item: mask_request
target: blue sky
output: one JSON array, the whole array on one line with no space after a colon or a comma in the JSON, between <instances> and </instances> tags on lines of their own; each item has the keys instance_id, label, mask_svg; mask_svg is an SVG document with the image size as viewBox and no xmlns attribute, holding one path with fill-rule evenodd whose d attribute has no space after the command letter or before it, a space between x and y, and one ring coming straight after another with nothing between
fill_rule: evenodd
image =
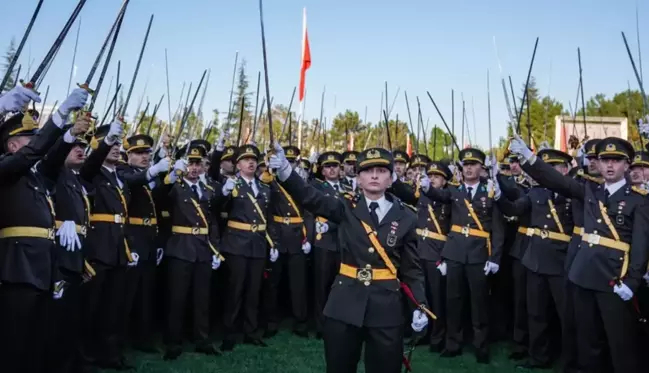
<instances>
[{"instance_id":1,"label":"blue sky","mask_svg":"<svg viewBox=\"0 0 649 373\"><path fill-rule=\"evenodd\" d=\"M533 74L542 93L548 92L568 106L568 101L574 101L578 80L577 47L581 48L586 98L600 92L609 95L626 89L628 80L634 90L637 86L620 34L624 30L636 56L635 0L546 0L542 1L476 0L435 1L431 0L265 0L264 11L270 75L270 89L276 103L288 104L293 87L298 84L301 52L302 9L306 6L313 64L307 75L306 117L318 117L322 89L326 85L325 116L347 109L357 110L363 118L366 105L370 122L378 121L381 93L387 80L391 97L401 88L393 114L406 120L407 114L403 91L407 90L413 108L416 96L420 97L424 118L430 118L430 123L441 123L425 92L429 89L449 123L451 115L450 91L456 91L456 129L461 115L460 94L464 94L473 133L471 100L475 103L478 144L488 146L486 71L491 71L493 141L505 133L506 108L499 81L498 65L493 45L495 35L504 72L511 75L517 91L524 82L535 38L541 37ZM133 114L148 77L147 93L153 105L165 91L164 49L168 48L172 107L175 111L183 81L197 83L204 68L212 69L204 111L216 108L226 113L235 51L247 61L251 90L255 90L257 70L263 69L257 0L131 0L105 84L109 84L119 58L122 62L122 81L129 85L150 14L156 14L151 34L129 109ZM81 32L76 63L77 76L73 83L84 79L119 8L122 0L88 0L81 16ZM76 4L77 0L46 0L21 58L24 72L30 56L35 60L34 69L53 41ZM51 85L49 101L65 99L76 31L75 24L42 86ZM20 40L37 0L3 1L2 13L14 15L3 19L0 48L5 49L12 36ZM649 53L649 26L640 24L643 53ZM649 5L640 2L640 20L649 19ZM103 110L107 86L98 100L98 110ZM166 98L161 114L167 115Z\"/></svg>"}]
</instances>

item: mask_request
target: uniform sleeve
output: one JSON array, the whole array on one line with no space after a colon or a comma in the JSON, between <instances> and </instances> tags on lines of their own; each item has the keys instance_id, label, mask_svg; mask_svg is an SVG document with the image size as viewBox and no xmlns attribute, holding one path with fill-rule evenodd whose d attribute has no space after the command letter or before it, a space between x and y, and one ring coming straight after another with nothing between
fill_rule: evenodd
<instances>
[{"instance_id":1,"label":"uniform sleeve","mask_svg":"<svg viewBox=\"0 0 649 373\"><path fill-rule=\"evenodd\" d=\"M562 175L552 167L541 160L537 158L532 163L528 162L522 165L523 170L531 176L536 181L543 186L557 193L569 198L575 198L581 201L584 199L584 186L571 177Z\"/></svg>"},{"instance_id":2,"label":"uniform sleeve","mask_svg":"<svg viewBox=\"0 0 649 373\"><path fill-rule=\"evenodd\" d=\"M494 204L492 214L492 231L491 236L492 252L489 261L494 262L492 263L500 264L500 262L504 248L505 236L505 232L506 226L504 217L498 206L498 204Z\"/></svg>"},{"instance_id":3,"label":"uniform sleeve","mask_svg":"<svg viewBox=\"0 0 649 373\"><path fill-rule=\"evenodd\" d=\"M147 172L147 170L141 171L135 169L129 166L118 166L116 171L119 178L126 183L131 187L135 187L144 185L149 182Z\"/></svg>"},{"instance_id":4,"label":"uniform sleeve","mask_svg":"<svg viewBox=\"0 0 649 373\"><path fill-rule=\"evenodd\" d=\"M397 179L392 185L392 190L393 194L406 203L412 205L416 205L419 199L415 196L415 192L412 187L408 185Z\"/></svg>"},{"instance_id":5,"label":"uniform sleeve","mask_svg":"<svg viewBox=\"0 0 649 373\"><path fill-rule=\"evenodd\" d=\"M44 176L52 182L55 182L58 177L60 170L64 165L67 157L69 153L74 146L74 143L69 143L63 140L63 137L60 137L51 149L48 152L37 167L40 174Z\"/></svg>"},{"instance_id":6,"label":"uniform sleeve","mask_svg":"<svg viewBox=\"0 0 649 373\"><path fill-rule=\"evenodd\" d=\"M401 254L400 268L401 280L405 282L411 290L416 300L421 304L426 304L426 297L424 287L424 276L419 256L417 250L417 246L416 223L413 223L408 232L404 238L404 248Z\"/></svg>"},{"instance_id":7,"label":"uniform sleeve","mask_svg":"<svg viewBox=\"0 0 649 373\"><path fill-rule=\"evenodd\" d=\"M5 185L9 185L13 183L47 154L49 150L61 136L64 131L56 125L50 118L38 133L34 135L29 143L13 154L9 154L0 158L0 184Z\"/></svg>"},{"instance_id":8,"label":"uniform sleeve","mask_svg":"<svg viewBox=\"0 0 649 373\"><path fill-rule=\"evenodd\" d=\"M208 174L213 180L222 181L221 175L220 172L220 167L221 159L223 152L221 151L214 150L211 156L211 161L209 170Z\"/></svg>"},{"instance_id":9,"label":"uniform sleeve","mask_svg":"<svg viewBox=\"0 0 649 373\"><path fill-rule=\"evenodd\" d=\"M296 173L292 171L288 179L280 183L294 199L296 203L300 205L317 216L321 216L338 224L344 219L344 201L335 197L327 195L308 184Z\"/></svg>"},{"instance_id":10,"label":"uniform sleeve","mask_svg":"<svg viewBox=\"0 0 649 373\"><path fill-rule=\"evenodd\" d=\"M430 187L428 191L424 194L433 201L437 201L443 203L450 203L452 200L452 194L451 187L440 189Z\"/></svg>"},{"instance_id":11,"label":"uniform sleeve","mask_svg":"<svg viewBox=\"0 0 649 373\"><path fill-rule=\"evenodd\" d=\"M279 188L276 181L272 181L270 185L270 198L268 203L268 207L266 211L267 226L268 232L270 238L273 243L274 248L278 248L280 241L279 231L278 224L274 222L273 217L273 213L275 209L277 209L281 201L281 198L279 194Z\"/></svg>"},{"instance_id":12,"label":"uniform sleeve","mask_svg":"<svg viewBox=\"0 0 649 373\"><path fill-rule=\"evenodd\" d=\"M516 183L513 178L508 177L504 177L502 174L498 174L497 176L498 183L500 184L501 190L504 196L508 199L514 201L522 196L521 190L517 187Z\"/></svg>"},{"instance_id":13,"label":"uniform sleeve","mask_svg":"<svg viewBox=\"0 0 649 373\"><path fill-rule=\"evenodd\" d=\"M528 212L530 207L530 200L527 195L523 195L523 196L511 202L508 198L501 198L495 202L504 215L511 216L521 216Z\"/></svg>"},{"instance_id":14,"label":"uniform sleeve","mask_svg":"<svg viewBox=\"0 0 649 373\"><path fill-rule=\"evenodd\" d=\"M627 276L623 282L635 293L641 285L643 275L648 271L647 264L649 257L649 231L647 228L649 225L649 203L647 197L643 197L641 202L635 209L633 217L633 222L632 239L630 251L630 261Z\"/></svg>"},{"instance_id":15,"label":"uniform sleeve","mask_svg":"<svg viewBox=\"0 0 649 373\"><path fill-rule=\"evenodd\" d=\"M80 170L80 175L83 180L91 184L96 175L98 175L105 159L111 150L112 146L107 144L103 141L100 141L98 147L90 153L84 164Z\"/></svg>"}]
</instances>

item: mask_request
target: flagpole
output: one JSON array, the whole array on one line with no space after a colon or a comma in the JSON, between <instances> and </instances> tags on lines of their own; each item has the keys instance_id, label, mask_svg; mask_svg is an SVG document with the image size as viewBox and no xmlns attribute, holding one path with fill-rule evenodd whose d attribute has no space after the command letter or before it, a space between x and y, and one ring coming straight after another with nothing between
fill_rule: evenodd
<instances>
[{"instance_id":1,"label":"flagpole","mask_svg":"<svg viewBox=\"0 0 649 373\"><path fill-rule=\"evenodd\" d=\"M300 66L300 85L299 96L300 106L298 118L298 147L302 148L302 120L304 115L306 84L306 71L310 66L311 61L310 54L310 48L308 42L306 11L306 6L303 10L303 22L302 45L302 50Z\"/></svg>"}]
</instances>

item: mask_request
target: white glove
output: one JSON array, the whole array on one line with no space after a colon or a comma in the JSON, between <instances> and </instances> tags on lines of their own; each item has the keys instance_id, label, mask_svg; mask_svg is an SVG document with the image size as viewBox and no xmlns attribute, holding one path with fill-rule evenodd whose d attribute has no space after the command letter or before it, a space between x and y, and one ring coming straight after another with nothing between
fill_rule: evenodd
<instances>
[{"instance_id":1,"label":"white glove","mask_svg":"<svg viewBox=\"0 0 649 373\"><path fill-rule=\"evenodd\" d=\"M137 266L137 265L139 261L139 256L137 253L133 252L131 254L132 261L127 264L129 267L133 267Z\"/></svg>"},{"instance_id":2,"label":"white glove","mask_svg":"<svg viewBox=\"0 0 649 373\"><path fill-rule=\"evenodd\" d=\"M631 290L626 284L622 283L619 285L615 285L613 291L624 301L628 301L632 299L634 294Z\"/></svg>"},{"instance_id":3,"label":"white glove","mask_svg":"<svg viewBox=\"0 0 649 373\"><path fill-rule=\"evenodd\" d=\"M649 272L647 272L644 276L643 274L643 279L644 279L648 287L649 285Z\"/></svg>"},{"instance_id":4,"label":"white glove","mask_svg":"<svg viewBox=\"0 0 649 373\"><path fill-rule=\"evenodd\" d=\"M305 254L309 254L311 251L311 244L307 241L305 241L302 245L302 250L304 253Z\"/></svg>"},{"instance_id":5,"label":"white glove","mask_svg":"<svg viewBox=\"0 0 649 373\"><path fill-rule=\"evenodd\" d=\"M56 234L59 238L59 242L61 246L66 248L66 251L73 252L77 250L81 249L81 245L80 240L76 231L76 224L72 221L64 221L60 228L58 229Z\"/></svg>"},{"instance_id":6,"label":"white glove","mask_svg":"<svg viewBox=\"0 0 649 373\"><path fill-rule=\"evenodd\" d=\"M156 254L156 265L159 266L164 256L164 249L162 248L158 248Z\"/></svg>"},{"instance_id":7,"label":"white glove","mask_svg":"<svg viewBox=\"0 0 649 373\"><path fill-rule=\"evenodd\" d=\"M272 169L276 169L278 177L280 181L285 181L290 176L291 172L291 166L284 153L284 150L278 142L275 142L274 147L274 154L270 158L268 162L268 167Z\"/></svg>"},{"instance_id":8,"label":"white glove","mask_svg":"<svg viewBox=\"0 0 649 373\"><path fill-rule=\"evenodd\" d=\"M61 281L57 281L54 285L53 294L53 299L57 300L62 298L65 288L65 282L66 281L62 280Z\"/></svg>"},{"instance_id":9,"label":"white glove","mask_svg":"<svg viewBox=\"0 0 649 373\"><path fill-rule=\"evenodd\" d=\"M420 187L424 192L428 192L428 191L430 187L430 177L429 179L428 175L423 175L420 179Z\"/></svg>"},{"instance_id":10,"label":"white glove","mask_svg":"<svg viewBox=\"0 0 649 373\"><path fill-rule=\"evenodd\" d=\"M416 332L420 332L428 325L428 321L427 317L424 313L417 309L418 310L414 310L413 315L411 327Z\"/></svg>"},{"instance_id":11,"label":"white glove","mask_svg":"<svg viewBox=\"0 0 649 373\"><path fill-rule=\"evenodd\" d=\"M223 131L219 136L216 143L215 148L218 151L223 151L225 148L225 137L227 132L225 131Z\"/></svg>"},{"instance_id":12,"label":"white glove","mask_svg":"<svg viewBox=\"0 0 649 373\"><path fill-rule=\"evenodd\" d=\"M329 229L328 223L324 222L325 223L319 222L317 221L315 226L316 228L316 233L322 234L327 232Z\"/></svg>"},{"instance_id":13,"label":"white glove","mask_svg":"<svg viewBox=\"0 0 649 373\"><path fill-rule=\"evenodd\" d=\"M167 156L167 152L165 148L161 146L158 151L158 155L161 159L166 157Z\"/></svg>"},{"instance_id":14,"label":"white glove","mask_svg":"<svg viewBox=\"0 0 649 373\"><path fill-rule=\"evenodd\" d=\"M11 112L19 112L32 101L38 103L42 102L40 98L33 90L26 88L19 84L0 97L0 114Z\"/></svg>"},{"instance_id":15,"label":"white glove","mask_svg":"<svg viewBox=\"0 0 649 373\"><path fill-rule=\"evenodd\" d=\"M638 124L640 133L645 137L649 137L649 116L644 119L644 120L641 118L639 119Z\"/></svg>"},{"instance_id":16,"label":"white glove","mask_svg":"<svg viewBox=\"0 0 649 373\"><path fill-rule=\"evenodd\" d=\"M485 275L494 274L496 274L497 273L499 269L499 265L495 263L488 261L487 261L484 268Z\"/></svg>"},{"instance_id":17,"label":"white glove","mask_svg":"<svg viewBox=\"0 0 649 373\"><path fill-rule=\"evenodd\" d=\"M312 164L316 163L319 156L319 153L317 152L313 152L309 157L308 161Z\"/></svg>"},{"instance_id":18,"label":"white glove","mask_svg":"<svg viewBox=\"0 0 649 373\"><path fill-rule=\"evenodd\" d=\"M75 88L72 92L59 107L58 111L62 118L67 118L72 111L75 111L83 108L86 103L90 93L86 90L81 88Z\"/></svg>"},{"instance_id":19,"label":"white glove","mask_svg":"<svg viewBox=\"0 0 649 373\"><path fill-rule=\"evenodd\" d=\"M225 196L231 195L230 194L235 187L236 184L233 178L228 178L222 188L222 194Z\"/></svg>"},{"instance_id":20,"label":"white glove","mask_svg":"<svg viewBox=\"0 0 649 373\"><path fill-rule=\"evenodd\" d=\"M445 262L441 262L438 266L437 264L437 268L440 272L442 276L446 276L447 272L447 264Z\"/></svg>"},{"instance_id":21,"label":"white glove","mask_svg":"<svg viewBox=\"0 0 649 373\"><path fill-rule=\"evenodd\" d=\"M511 141L509 146L509 150L513 153L517 154L521 156L526 160L530 160L534 154L532 152L518 134L514 133L514 137Z\"/></svg>"},{"instance_id":22,"label":"white glove","mask_svg":"<svg viewBox=\"0 0 649 373\"><path fill-rule=\"evenodd\" d=\"M270 251L270 261L274 263L275 262L276 262L279 256L279 253L277 249L273 248L271 248Z\"/></svg>"},{"instance_id":23,"label":"white glove","mask_svg":"<svg viewBox=\"0 0 649 373\"><path fill-rule=\"evenodd\" d=\"M148 172L149 180L154 178L159 174L168 170L169 170L170 163L170 159L168 158L163 158L155 164L149 168Z\"/></svg>"},{"instance_id":24,"label":"white glove","mask_svg":"<svg viewBox=\"0 0 649 373\"><path fill-rule=\"evenodd\" d=\"M585 143L581 145L577 151L576 156L577 158L584 157L585 153L586 155Z\"/></svg>"},{"instance_id":25,"label":"white glove","mask_svg":"<svg viewBox=\"0 0 649 373\"><path fill-rule=\"evenodd\" d=\"M124 131L122 122L116 118L110 125L109 131L104 140L106 144L112 146L121 139Z\"/></svg>"},{"instance_id":26,"label":"white glove","mask_svg":"<svg viewBox=\"0 0 649 373\"><path fill-rule=\"evenodd\" d=\"M490 178L489 182L492 182L494 190L494 198L495 200L499 200L501 198L502 194L502 193L499 182L497 178L495 178L494 177L493 182Z\"/></svg>"},{"instance_id":27,"label":"white glove","mask_svg":"<svg viewBox=\"0 0 649 373\"><path fill-rule=\"evenodd\" d=\"M398 180L398 176L397 176L396 172L392 172L392 183L396 182Z\"/></svg>"},{"instance_id":28,"label":"white glove","mask_svg":"<svg viewBox=\"0 0 649 373\"><path fill-rule=\"evenodd\" d=\"M297 167L296 169L296 173L304 180L306 181L308 177L308 172L302 168L301 167Z\"/></svg>"},{"instance_id":29,"label":"white glove","mask_svg":"<svg viewBox=\"0 0 649 373\"><path fill-rule=\"evenodd\" d=\"M214 255L212 257L212 270L216 270L220 267L221 261L218 256Z\"/></svg>"}]
</instances>

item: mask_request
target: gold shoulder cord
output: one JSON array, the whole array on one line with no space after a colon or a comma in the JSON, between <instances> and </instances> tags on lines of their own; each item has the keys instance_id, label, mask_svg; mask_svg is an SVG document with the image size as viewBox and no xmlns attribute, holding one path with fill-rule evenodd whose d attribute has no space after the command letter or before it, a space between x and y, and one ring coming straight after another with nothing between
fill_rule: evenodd
<instances>
[{"instance_id":1,"label":"gold shoulder cord","mask_svg":"<svg viewBox=\"0 0 649 373\"><path fill-rule=\"evenodd\" d=\"M247 193L248 196L250 200L253 204L260 217L265 225L268 226L267 221L262 211L255 198L251 193ZM266 230L265 235L265 237L271 248L275 245L271 239Z\"/></svg>"},{"instance_id":2,"label":"gold shoulder cord","mask_svg":"<svg viewBox=\"0 0 649 373\"><path fill-rule=\"evenodd\" d=\"M550 211L560 233L564 235L564 229L558 216L557 213L555 206L552 200L548 198L548 202L550 207Z\"/></svg>"},{"instance_id":3,"label":"gold shoulder cord","mask_svg":"<svg viewBox=\"0 0 649 373\"><path fill-rule=\"evenodd\" d=\"M364 228L373 246L376 250L384 263L392 273L396 275L397 271L396 268L388 256L384 248L378 240L377 235L368 224L361 220L360 221Z\"/></svg>"},{"instance_id":4,"label":"gold shoulder cord","mask_svg":"<svg viewBox=\"0 0 649 373\"><path fill-rule=\"evenodd\" d=\"M120 197L121 202L125 212L125 218L129 217L128 216L128 210L126 200L122 191L120 187L119 186L115 186L118 193ZM134 261L132 257L130 248L127 240L125 236L124 238L125 250L127 258L129 262L133 262Z\"/></svg>"},{"instance_id":5,"label":"gold shoulder cord","mask_svg":"<svg viewBox=\"0 0 649 373\"><path fill-rule=\"evenodd\" d=\"M465 198L464 200L466 207L467 207L472 218L480 231L485 232L483 227L473 208L472 204ZM492 249L491 242L490 238L486 238L489 257L492 253Z\"/></svg>"},{"instance_id":6,"label":"gold shoulder cord","mask_svg":"<svg viewBox=\"0 0 649 373\"><path fill-rule=\"evenodd\" d=\"M280 190L288 201L291 206L298 217L302 218L302 217L296 204L292 198L286 190L278 183L277 184ZM306 238L307 234L305 226L303 222L302 226L302 230L304 238Z\"/></svg>"},{"instance_id":7,"label":"gold shoulder cord","mask_svg":"<svg viewBox=\"0 0 649 373\"><path fill-rule=\"evenodd\" d=\"M598 201L600 210L602 214L603 219L614 237L615 241L620 242L620 238L618 233L611 221L609 215L608 217L607 209L602 202L603 201ZM629 252L625 250L623 264L621 272L620 279L624 278L628 270L629 260Z\"/></svg>"},{"instance_id":8,"label":"gold shoulder cord","mask_svg":"<svg viewBox=\"0 0 649 373\"><path fill-rule=\"evenodd\" d=\"M209 225L205 216L198 202L195 201L194 198L190 198L191 201L204 224L208 231L209 233ZM210 240L209 239L209 234L207 240L210 248L214 254L215 255L222 261L226 260L225 259L212 244Z\"/></svg>"},{"instance_id":9,"label":"gold shoulder cord","mask_svg":"<svg viewBox=\"0 0 649 373\"><path fill-rule=\"evenodd\" d=\"M433 210L431 205L429 203L428 205L428 209L429 215L435 226L437 231L439 234L443 234L441 230L440 226L436 218Z\"/></svg>"}]
</instances>

